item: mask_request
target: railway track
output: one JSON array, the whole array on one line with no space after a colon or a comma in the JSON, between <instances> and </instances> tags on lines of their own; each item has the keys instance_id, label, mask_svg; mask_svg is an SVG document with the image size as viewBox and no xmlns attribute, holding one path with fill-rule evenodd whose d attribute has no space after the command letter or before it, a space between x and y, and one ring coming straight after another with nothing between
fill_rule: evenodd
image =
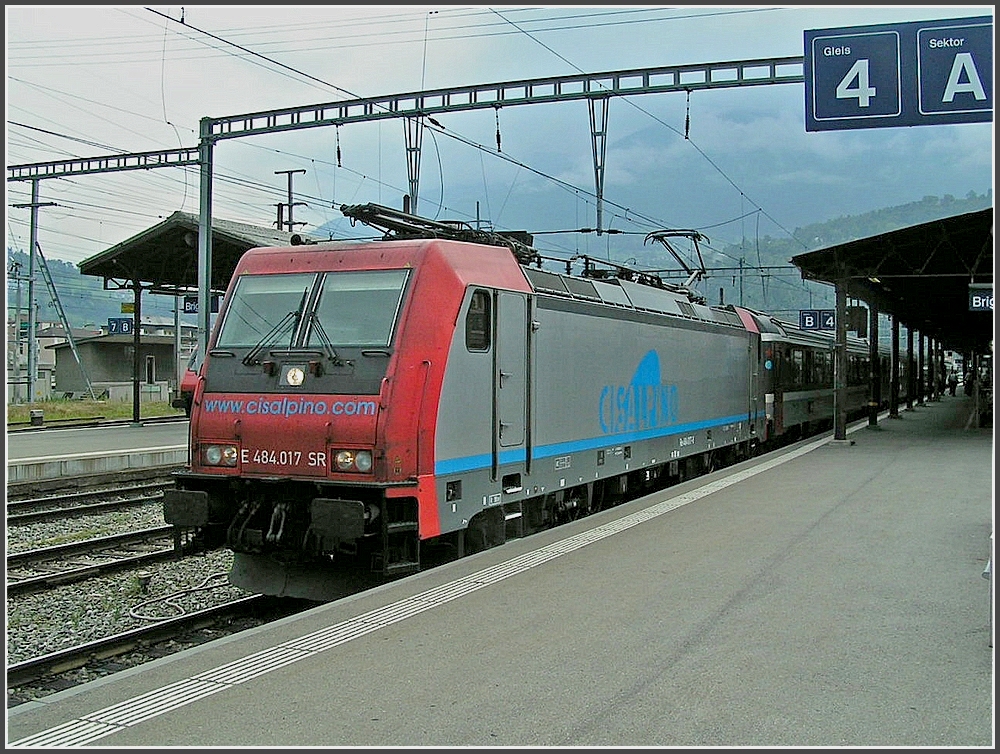
<instances>
[{"instance_id":1,"label":"railway track","mask_svg":"<svg viewBox=\"0 0 1000 754\"><path fill-rule=\"evenodd\" d=\"M58 500L67 500L63 505L83 505L88 494L92 497L115 495L115 490L134 491L146 485L157 485L160 490L173 485L171 474L182 467L174 465L104 472L74 476L10 482L6 486L8 514L18 509L27 510L30 504L37 506L55 506Z\"/></svg>"},{"instance_id":2,"label":"railway track","mask_svg":"<svg viewBox=\"0 0 1000 754\"><path fill-rule=\"evenodd\" d=\"M157 480L114 488L90 489L67 492L58 495L27 498L8 501L6 507L8 525L15 525L62 519L68 516L85 515L119 510L134 506L155 502L162 499L163 491L173 486L173 482L166 480Z\"/></svg>"},{"instance_id":3,"label":"railway track","mask_svg":"<svg viewBox=\"0 0 1000 754\"><path fill-rule=\"evenodd\" d=\"M101 574L176 557L182 550L182 543L177 541L174 527L166 525L130 532L100 537L9 554L6 559L8 595L20 594L31 590L73 582Z\"/></svg>"},{"instance_id":4,"label":"railway track","mask_svg":"<svg viewBox=\"0 0 1000 754\"><path fill-rule=\"evenodd\" d=\"M210 627L214 631L201 637L200 641L211 639L284 617L312 607L314 603L284 600L253 595L181 615L161 619L150 625L112 635L44 655L8 665L7 674L8 694L16 699L25 686L43 681L80 668L90 667L93 675L103 675L102 668L108 672L113 672L121 668L114 664L108 667L108 661L130 652L149 653L159 656L168 652L155 650L156 645L173 641L176 645L183 642L185 636ZM149 656L137 658L140 662L149 660ZM201 643L189 637L189 644Z\"/></svg>"}]
</instances>

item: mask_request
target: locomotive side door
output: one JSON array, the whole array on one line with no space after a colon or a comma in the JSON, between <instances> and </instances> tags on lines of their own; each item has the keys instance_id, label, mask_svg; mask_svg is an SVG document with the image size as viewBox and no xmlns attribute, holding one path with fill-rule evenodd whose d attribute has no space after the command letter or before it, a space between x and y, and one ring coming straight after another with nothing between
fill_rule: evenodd
<instances>
[{"instance_id":1,"label":"locomotive side door","mask_svg":"<svg viewBox=\"0 0 1000 754\"><path fill-rule=\"evenodd\" d=\"M761 420L757 412L762 411L762 402L760 372L760 368L762 361L762 340L759 334L751 333L748 349L749 373L749 394L748 417L751 426Z\"/></svg>"},{"instance_id":2,"label":"locomotive side door","mask_svg":"<svg viewBox=\"0 0 1000 754\"><path fill-rule=\"evenodd\" d=\"M495 478L498 466L512 456L511 450L525 447L527 410L526 401L527 375L527 300L523 294L498 290L495 301L496 344L493 385L494 399L493 469ZM523 454L516 454L516 459L523 459Z\"/></svg>"}]
</instances>

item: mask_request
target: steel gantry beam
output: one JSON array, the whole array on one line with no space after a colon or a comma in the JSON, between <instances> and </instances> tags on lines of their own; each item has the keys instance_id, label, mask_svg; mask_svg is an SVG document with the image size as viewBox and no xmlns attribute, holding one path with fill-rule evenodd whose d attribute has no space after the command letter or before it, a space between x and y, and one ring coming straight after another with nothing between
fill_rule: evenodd
<instances>
[{"instance_id":1,"label":"steel gantry beam","mask_svg":"<svg viewBox=\"0 0 1000 754\"><path fill-rule=\"evenodd\" d=\"M48 178L58 178L79 175L168 167L195 165L199 163L199 148L181 148L148 152L119 154L85 158L74 158L66 160L7 166L7 181L34 180Z\"/></svg>"},{"instance_id":2,"label":"steel gantry beam","mask_svg":"<svg viewBox=\"0 0 1000 754\"><path fill-rule=\"evenodd\" d=\"M203 123L209 128L200 135L216 140L305 128L404 117L512 106L642 94L803 82L803 56L794 56L727 62L646 68L520 80L471 86L454 87L367 98L361 98L207 119Z\"/></svg>"},{"instance_id":3,"label":"steel gantry beam","mask_svg":"<svg viewBox=\"0 0 1000 754\"><path fill-rule=\"evenodd\" d=\"M520 105L582 100L588 101L589 107L597 204L596 233L602 234L602 216L605 143L609 98L619 96L804 82L803 57L786 57L622 70L598 73L527 79L470 86L453 87L263 111L202 120L201 139L213 141L259 134L404 117L410 211L415 214L418 200L419 170L423 117L436 114Z\"/></svg>"},{"instance_id":4,"label":"steel gantry beam","mask_svg":"<svg viewBox=\"0 0 1000 754\"><path fill-rule=\"evenodd\" d=\"M411 118L440 113L530 104L644 94L804 82L802 55L748 60L623 70L599 73L529 79L356 99L215 118L202 118L200 137L212 141L281 131L403 117ZM198 164L202 147L195 147L109 155L7 166L7 181L18 181Z\"/></svg>"}]
</instances>

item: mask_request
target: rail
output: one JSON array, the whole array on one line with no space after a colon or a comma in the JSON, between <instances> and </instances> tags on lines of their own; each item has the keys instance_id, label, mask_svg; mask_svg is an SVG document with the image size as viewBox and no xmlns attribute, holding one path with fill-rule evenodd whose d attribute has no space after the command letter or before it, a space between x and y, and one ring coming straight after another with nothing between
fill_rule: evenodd
<instances>
[{"instance_id":1,"label":"rail","mask_svg":"<svg viewBox=\"0 0 1000 754\"><path fill-rule=\"evenodd\" d=\"M80 668L95 660L106 659L126 653L142 645L174 637L181 633L206 625L211 625L221 618L239 614L248 614L268 599L259 595L255 595L172 618L166 618L152 625L131 630L9 665L7 669L7 683L9 688L25 684L47 676Z\"/></svg>"}]
</instances>

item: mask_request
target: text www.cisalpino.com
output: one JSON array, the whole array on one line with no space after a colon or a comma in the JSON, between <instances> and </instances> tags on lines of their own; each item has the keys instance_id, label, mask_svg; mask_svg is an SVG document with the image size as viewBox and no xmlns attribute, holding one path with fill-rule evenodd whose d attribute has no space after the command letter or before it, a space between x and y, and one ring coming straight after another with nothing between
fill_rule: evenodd
<instances>
[{"instance_id":1,"label":"text www.cisalpino.com","mask_svg":"<svg viewBox=\"0 0 1000 754\"><path fill-rule=\"evenodd\" d=\"M337 400L330 401L283 397L279 399L255 399L247 400L225 399L205 399L202 404L202 409L207 413L285 416L319 415L372 416L376 414L377 405L375 401Z\"/></svg>"}]
</instances>

